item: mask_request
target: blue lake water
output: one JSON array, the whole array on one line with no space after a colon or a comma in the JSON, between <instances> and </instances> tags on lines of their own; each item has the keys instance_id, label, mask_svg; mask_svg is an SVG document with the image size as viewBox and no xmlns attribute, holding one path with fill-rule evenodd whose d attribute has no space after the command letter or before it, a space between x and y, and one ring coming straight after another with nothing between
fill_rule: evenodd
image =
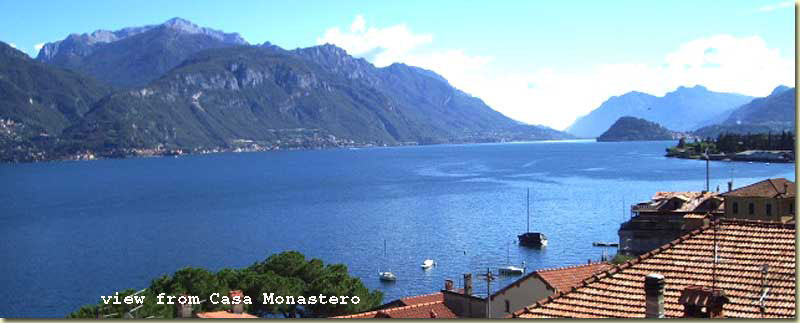
<instances>
[{"instance_id":1,"label":"blue lake water","mask_svg":"<svg viewBox=\"0 0 800 323\"><path fill-rule=\"evenodd\" d=\"M461 273L478 273L507 264L508 248L513 265L525 261L531 270L586 263L588 259L598 260L605 250L612 256L616 249L591 247L593 241L617 241L617 226L628 216L622 205L648 199L657 191L700 191L705 185L705 162L661 157L671 142L598 143L594 142L541 142L525 143L461 145L200 155L177 158L155 158L0 165L0 317L61 317L116 290L147 287L151 279L189 265L216 270L225 267L245 267L277 251L296 250L329 263L343 263L369 287L384 290L386 301L401 297L438 291L447 277L460 283ZM711 187L725 189L732 175L737 187L770 177L784 177L795 181L795 164L711 162ZM526 226L525 191L532 188L532 229L546 233L551 244L542 250L528 249L512 244ZM376 276L381 269L390 269L400 277L395 284L382 284ZM419 266L426 257L436 260L439 266L424 272ZM387 241L388 257L383 256L383 240ZM481 291L485 286L476 280L476 290ZM502 279L499 285L508 284L513 279Z\"/></svg>"}]
</instances>

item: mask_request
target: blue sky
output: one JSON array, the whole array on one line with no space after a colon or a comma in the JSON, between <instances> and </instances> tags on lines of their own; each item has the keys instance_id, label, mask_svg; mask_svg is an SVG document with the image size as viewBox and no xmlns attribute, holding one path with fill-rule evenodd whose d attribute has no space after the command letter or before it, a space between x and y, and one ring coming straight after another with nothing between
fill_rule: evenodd
<instances>
[{"instance_id":1,"label":"blue sky","mask_svg":"<svg viewBox=\"0 0 800 323\"><path fill-rule=\"evenodd\" d=\"M577 117L594 109L608 97L634 90L661 95L681 85L701 84L713 90L763 96L779 84L794 84L794 3L779 0L677 1L555 1L533 0L511 1L210 1L4 1L0 2L0 39L32 55L36 55L35 45L62 39L69 34L160 23L172 17L182 17L199 25L241 34L250 43L270 42L288 49L332 42L359 56L364 56L379 67L397 61L432 69L446 77L454 85L483 99L494 108L519 120L563 129Z\"/></svg>"}]
</instances>

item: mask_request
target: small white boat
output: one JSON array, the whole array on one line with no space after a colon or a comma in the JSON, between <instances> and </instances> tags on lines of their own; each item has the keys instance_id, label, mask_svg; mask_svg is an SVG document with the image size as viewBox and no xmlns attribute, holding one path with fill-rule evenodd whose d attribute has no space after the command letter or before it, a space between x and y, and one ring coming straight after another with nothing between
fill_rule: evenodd
<instances>
[{"instance_id":1,"label":"small white boat","mask_svg":"<svg viewBox=\"0 0 800 323\"><path fill-rule=\"evenodd\" d=\"M397 278L395 274L390 271L381 271L383 272L379 272L379 278L381 281L385 281L390 282L396 281ZM386 240L384 240L384 258L386 258L387 247Z\"/></svg>"},{"instance_id":2,"label":"small white boat","mask_svg":"<svg viewBox=\"0 0 800 323\"><path fill-rule=\"evenodd\" d=\"M379 277L381 281L396 281L397 278L395 274L391 272L379 272Z\"/></svg>"},{"instance_id":3,"label":"small white boat","mask_svg":"<svg viewBox=\"0 0 800 323\"><path fill-rule=\"evenodd\" d=\"M524 274L525 270L524 268L518 267L511 265L507 265L509 266L500 267L498 270L499 274L504 275L520 275Z\"/></svg>"},{"instance_id":4,"label":"small white boat","mask_svg":"<svg viewBox=\"0 0 800 323\"><path fill-rule=\"evenodd\" d=\"M428 259L424 260L420 268L427 269L431 268L436 265L436 263L431 259Z\"/></svg>"}]
</instances>

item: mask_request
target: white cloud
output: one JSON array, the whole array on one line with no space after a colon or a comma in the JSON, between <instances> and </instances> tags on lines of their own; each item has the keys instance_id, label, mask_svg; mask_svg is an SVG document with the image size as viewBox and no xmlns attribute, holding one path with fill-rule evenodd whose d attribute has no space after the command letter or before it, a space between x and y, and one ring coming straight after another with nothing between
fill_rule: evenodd
<instances>
[{"instance_id":1,"label":"white cloud","mask_svg":"<svg viewBox=\"0 0 800 323\"><path fill-rule=\"evenodd\" d=\"M350 32L362 32L362 34L365 30L366 22L362 15L357 15L350 27Z\"/></svg>"},{"instance_id":2,"label":"white cloud","mask_svg":"<svg viewBox=\"0 0 800 323\"><path fill-rule=\"evenodd\" d=\"M795 1L786 1L778 3L761 7L756 10L756 12L770 12L778 9L792 7L794 6Z\"/></svg>"},{"instance_id":3,"label":"white cloud","mask_svg":"<svg viewBox=\"0 0 800 323\"><path fill-rule=\"evenodd\" d=\"M359 14L351 24L349 32L344 32L338 27L328 28L322 37L317 38L317 44L331 43L343 48L352 55L365 57L377 66L386 66L402 60L413 48L433 42L433 36L429 34L415 34L404 24L397 25L384 28L366 28L366 20Z\"/></svg>"},{"instance_id":4,"label":"white cloud","mask_svg":"<svg viewBox=\"0 0 800 323\"><path fill-rule=\"evenodd\" d=\"M769 48L764 40L759 36L741 37L719 35L693 40L678 46L674 51L664 54L662 62L655 64L604 62L579 71L548 67L527 71L501 71L496 66L494 57L472 55L460 49L439 50L425 48L434 41L431 34L415 34L404 24L381 28L368 27L364 17L358 15L350 27L350 32L343 32L337 27L328 29L323 37L317 39L318 44L331 43L343 48L353 55L365 57L379 68L398 61L432 70L442 75L454 86L482 99L494 109L523 122L548 125L557 129L564 129L578 117L593 110L610 97L635 90L660 96L681 86L702 85L713 91L740 93L755 96L766 96L779 84L794 85L794 60L781 55L777 49Z\"/></svg>"}]
</instances>

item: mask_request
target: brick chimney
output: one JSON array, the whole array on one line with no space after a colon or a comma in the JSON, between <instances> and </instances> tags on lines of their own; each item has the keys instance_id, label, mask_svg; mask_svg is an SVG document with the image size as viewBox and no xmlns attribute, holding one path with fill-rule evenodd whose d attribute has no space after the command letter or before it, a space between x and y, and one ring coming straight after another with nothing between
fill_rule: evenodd
<instances>
[{"instance_id":1,"label":"brick chimney","mask_svg":"<svg viewBox=\"0 0 800 323\"><path fill-rule=\"evenodd\" d=\"M703 286L693 285L687 287L682 291L678 301L684 308L684 317L693 318L724 318L723 305L729 301L723 290L717 289L713 289Z\"/></svg>"},{"instance_id":2,"label":"brick chimney","mask_svg":"<svg viewBox=\"0 0 800 323\"><path fill-rule=\"evenodd\" d=\"M447 279L445 282L444 289L448 291L452 291L454 288L454 284L453 280Z\"/></svg>"},{"instance_id":3,"label":"brick chimney","mask_svg":"<svg viewBox=\"0 0 800 323\"><path fill-rule=\"evenodd\" d=\"M234 296L238 296L239 303L237 304L235 303L231 304L231 312L234 314L242 314L244 311L244 305L243 301L244 295L242 290L231 290L229 293L232 302L235 302Z\"/></svg>"},{"instance_id":4,"label":"brick chimney","mask_svg":"<svg viewBox=\"0 0 800 323\"><path fill-rule=\"evenodd\" d=\"M665 284L664 275L653 273L645 276L646 309L645 314L645 318L663 318L665 313L664 306L664 298Z\"/></svg>"},{"instance_id":5,"label":"brick chimney","mask_svg":"<svg viewBox=\"0 0 800 323\"><path fill-rule=\"evenodd\" d=\"M181 304L180 302L176 302L177 316L179 318L192 318L193 314L193 311L191 303L187 301L185 304ZM182 295L186 296L186 300L189 297L185 294Z\"/></svg>"},{"instance_id":6,"label":"brick chimney","mask_svg":"<svg viewBox=\"0 0 800 323\"><path fill-rule=\"evenodd\" d=\"M471 296L472 294L472 275L473 274L469 273L468 274L464 274L464 295Z\"/></svg>"}]
</instances>

